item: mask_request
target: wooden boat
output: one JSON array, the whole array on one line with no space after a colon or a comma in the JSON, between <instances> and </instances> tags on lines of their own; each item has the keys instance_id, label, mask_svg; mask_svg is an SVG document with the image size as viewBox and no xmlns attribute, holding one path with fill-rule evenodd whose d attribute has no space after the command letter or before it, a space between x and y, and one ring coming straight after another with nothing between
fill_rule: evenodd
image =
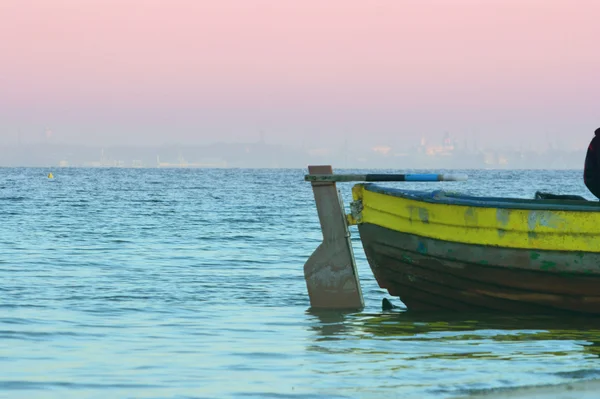
<instances>
[{"instance_id":1,"label":"wooden boat","mask_svg":"<svg viewBox=\"0 0 600 399\"><path fill-rule=\"evenodd\" d=\"M363 183L353 186L353 200L347 224L356 224L367 259L378 284L392 295L399 297L410 311L458 311L467 312L493 311L519 313L577 313L600 314L600 203L590 201L522 199L468 196L439 190L428 192L385 188L377 184ZM339 262L342 245L336 245L335 256L319 257L316 251L304 268L310 295L312 289L311 303L317 307L345 307L321 302L312 298L319 289L313 281L325 264L330 270L343 270L342 263L348 268L348 262ZM351 273L347 271L339 281L337 296L348 294ZM355 264L351 264L360 298L344 303L349 305L363 302ZM335 240L325 233L327 220L320 218L324 231L324 247L330 247ZM332 276L329 286L331 296L336 289ZM314 191L318 209L321 200Z\"/></svg>"}]
</instances>

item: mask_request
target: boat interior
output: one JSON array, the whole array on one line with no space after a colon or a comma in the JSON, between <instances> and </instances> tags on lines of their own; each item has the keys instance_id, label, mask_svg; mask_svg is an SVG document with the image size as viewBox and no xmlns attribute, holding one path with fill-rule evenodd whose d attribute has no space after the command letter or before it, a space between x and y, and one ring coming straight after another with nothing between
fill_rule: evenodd
<instances>
[{"instance_id":1,"label":"boat interior","mask_svg":"<svg viewBox=\"0 0 600 399\"><path fill-rule=\"evenodd\" d=\"M491 197L475 196L453 191L439 190L430 191L412 190L386 187L373 183L362 184L367 191L403 198L432 203L477 207L515 209L540 210L570 211L585 212L596 212L600 211L600 201L590 201L578 195L559 195L540 192L536 192L534 198L529 199L525 198Z\"/></svg>"}]
</instances>

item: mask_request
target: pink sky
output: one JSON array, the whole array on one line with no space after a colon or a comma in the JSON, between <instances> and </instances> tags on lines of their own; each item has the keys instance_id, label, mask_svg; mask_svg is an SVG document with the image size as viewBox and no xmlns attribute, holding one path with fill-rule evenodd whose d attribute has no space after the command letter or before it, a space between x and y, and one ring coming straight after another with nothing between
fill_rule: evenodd
<instances>
[{"instance_id":1,"label":"pink sky","mask_svg":"<svg viewBox=\"0 0 600 399\"><path fill-rule=\"evenodd\" d=\"M387 1L325 0L1 0L0 9L0 143L9 140L19 128L26 135L41 135L50 126L57 140L114 144L215 141L220 140L255 140L263 130L268 141L309 145L329 134L326 144L346 137L355 147L362 138L368 145L416 142L421 136L440 137L445 130L458 137L480 136L480 142L514 141L550 137L559 140L586 142L600 124L600 1L504 0L391 0Z\"/></svg>"}]
</instances>

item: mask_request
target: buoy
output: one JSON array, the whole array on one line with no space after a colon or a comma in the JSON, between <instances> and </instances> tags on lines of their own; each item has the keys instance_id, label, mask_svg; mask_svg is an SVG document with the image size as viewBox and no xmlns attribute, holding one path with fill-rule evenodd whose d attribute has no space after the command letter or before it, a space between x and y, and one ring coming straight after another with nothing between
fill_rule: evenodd
<instances>
[{"instance_id":1,"label":"buoy","mask_svg":"<svg viewBox=\"0 0 600 399\"><path fill-rule=\"evenodd\" d=\"M49 179L53 179L54 177L52 173L49 173L48 176Z\"/></svg>"}]
</instances>

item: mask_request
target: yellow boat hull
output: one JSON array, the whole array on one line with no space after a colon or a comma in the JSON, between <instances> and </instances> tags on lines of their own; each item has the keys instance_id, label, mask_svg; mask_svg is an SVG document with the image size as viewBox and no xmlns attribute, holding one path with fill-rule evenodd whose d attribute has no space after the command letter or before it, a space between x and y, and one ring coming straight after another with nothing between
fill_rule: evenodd
<instances>
[{"instance_id":1,"label":"yellow boat hull","mask_svg":"<svg viewBox=\"0 0 600 399\"><path fill-rule=\"evenodd\" d=\"M485 206L485 202L469 204L450 204L433 200L428 202L422 200L388 194L383 190L374 191L366 188L371 185L359 184L353 188L353 198L362 202L361 222L374 224L396 231L447 241L498 247L545 250L596 252L600 254L600 208L596 202L588 205L573 206L574 210L544 209L540 206L529 209L519 209L519 204L533 205L539 203L532 200L517 200L507 203L507 207L500 208Z\"/></svg>"},{"instance_id":2,"label":"yellow boat hull","mask_svg":"<svg viewBox=\"0 0 600 399\"><path fill-rule=\"evenodd\" d=\"M368 261L380 286L401 299L409 309L472 311L488 310L535 313L577 312L600 314L600 208L596 202L578 201L550 201L468 197L440 192L424 193L385 189L372 184L359 184L354 187L351 221L357 224Z\"/></svg>"}]
</instances>

